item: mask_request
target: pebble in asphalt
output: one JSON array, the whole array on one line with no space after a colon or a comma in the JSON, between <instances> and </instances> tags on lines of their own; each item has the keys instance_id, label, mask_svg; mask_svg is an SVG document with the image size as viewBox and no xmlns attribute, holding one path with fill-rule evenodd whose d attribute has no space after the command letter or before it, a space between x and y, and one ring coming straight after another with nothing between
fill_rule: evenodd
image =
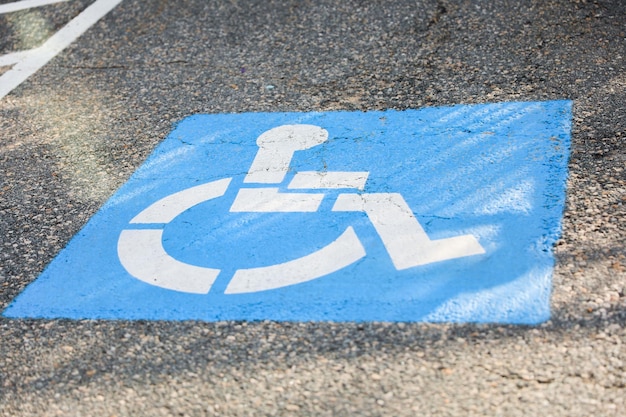
<instances>
[{"instance_id":1,"label":"pebble in asphalt","mask_svg":"<svg viewBox=\"0 0 626 417\"><path fill-rule=\"evenodd\" d=\"M272 1L226 2L192 0L180 2L126 0L0 103L0 236L0 310L31 281L169 132L174 123L191 114L220 112L401 109L450 104L525 100L574 99L573 141L563 235L557 244L551 321L536 327L488 325L400 324L132 322L0 319L0 414L8 416L151 415L395 415L506 416L544 414L554 416L624 415L626 288L626 65L626 5L619 0L522 2L513 1L283 2ZM35 46L44 37L23 27L55 31L91 2L73 1L0 16L1 53Z\"/></svg>"}]
</instances>

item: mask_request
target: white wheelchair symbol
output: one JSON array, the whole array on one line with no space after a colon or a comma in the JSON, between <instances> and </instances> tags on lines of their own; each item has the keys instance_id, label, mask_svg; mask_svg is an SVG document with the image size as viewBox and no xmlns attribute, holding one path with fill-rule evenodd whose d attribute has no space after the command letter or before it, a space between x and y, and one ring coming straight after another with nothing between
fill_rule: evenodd
<instances>
[{"instance_id":1,"label":"white wheelchair symbol","mask_svg":"<svg viewBox=\"0 0 626 417\"><path fill-rule=\"evenodd\" d=\"M364 212L375 228L396 269L400 270L442 261L486 253L474 235L464 235L436 240L430 239L401 195L397 193L362 193L370 172L296 172L287 189L293 190L352 189L356 191L339 194L331 211L338 212ZM162 244L163 226L188 209L198 204L224 195L232 178L224 178L180 191L157 201L142 211L130 221L131 225L152 224L161 228L151 229L126 229L121 232L118 242L118 255L121 263L130 275L146 283L163 288L182 292L203 294L208 292L220 273L219 269L196 266L176 260L167 253ZM285 125L268 130L257 138L259 149L243 183L257 184L257 188L240 188L229 212L317 212L325 193L280 192L278 187L258 187L258 184L280 184L288 171L294 152L309 149L326 141L329 133L324 129L311 125ZM225 291L226 294L250 293L289 286L322 277L349 266L366 256L366 251L353 228L349 225L334 242L310 254L290 261L269 266L236 270Z\"/></svg>"}]
</instances>

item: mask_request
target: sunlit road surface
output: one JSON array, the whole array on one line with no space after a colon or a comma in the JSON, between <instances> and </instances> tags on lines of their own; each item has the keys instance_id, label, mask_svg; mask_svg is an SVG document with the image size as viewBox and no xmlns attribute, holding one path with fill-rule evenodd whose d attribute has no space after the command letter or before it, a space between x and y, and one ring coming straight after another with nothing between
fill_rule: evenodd
<instances>
[{"instance_id":1,"label":"sunlit road surface","mask_svg":"<svg viewBox=\"0 0 626 417\"><path fill-rule=\"evenodd\" d=\"M626 215L626 117L624 113L626 89L626 5L616 0L597 3L554 1L536 4L513 2L302 2L108 1L0 1L0 243L0 309L4 310L28 286L182 119L194 114L410 109L461 104L573 100L572 141L562 235L553 247L556 263L552 281L550 320L537 325L237 321L233 322L16 319L0 318L0 416L266 415L395 415L506 416L543 414L553 416L623 415L625 371Z\"/></svg>"}]
</instances>

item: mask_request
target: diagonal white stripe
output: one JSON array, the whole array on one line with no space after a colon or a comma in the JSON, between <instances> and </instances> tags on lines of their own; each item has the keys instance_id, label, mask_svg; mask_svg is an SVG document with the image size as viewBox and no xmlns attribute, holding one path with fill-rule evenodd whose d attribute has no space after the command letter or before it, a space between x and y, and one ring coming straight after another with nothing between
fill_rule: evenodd
<instances>
[{"instance_id":1,"label":"diagonal white stripe","mask_svg":"<svg viewBox=\"0 0 626 417\"><path fill-rule=\"evenodd\" d=\"M4 97L47 63L59 53L73 42L81 35L123 0L97 0L52 36L41 46L35 49L35 53L26 55L25 58L16 63L12 68L0 77L0 100Z\"/></svg>"},{"instance_id":2,"label":"diagonal white stripe","mask_svg":"<svg viewBox=\"0 0 626 417\"><path fill-rule=\"evenodd\" d=\"M7 66L15 64L25 59L29 56L37 53L36 47L35 49L20 51L10 53L0 56L0 66Z\"/></svg>"},{"instance_id":3,"label":"diagonal white stripe","mask_svg":"<svg viewBox=\"0 0 626 417\"><path fill-rule=\"evenodd\" d=\"M0 14L10 13L12 12L38 7L50 4L68 1L69 0L23 0L19 1L0 5Z\"/></svg>"}]
</instances>

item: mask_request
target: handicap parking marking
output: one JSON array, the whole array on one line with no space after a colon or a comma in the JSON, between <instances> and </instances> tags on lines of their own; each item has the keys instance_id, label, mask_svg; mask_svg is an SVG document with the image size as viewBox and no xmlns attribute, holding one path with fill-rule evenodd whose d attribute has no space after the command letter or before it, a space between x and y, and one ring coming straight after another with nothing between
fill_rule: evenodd
<instances>
[{"instance_id":1,"label":"handicap parking marking","mask_svg":"<svg viewBox=\"0 0 626 417\"><path fill-rule=\"evenodd\" d=\"M13 66L0 77L0 99L3 98L41 68L72 43L123 0L96 0L68 23L54 34L40 46L29 50L10 53L0 56L0 66ZM7 13L19 10L60 2L65 0L50 1L42 0L30 0L0 5L0 13Z\"/></svg>"},{"instance_id":2,"label":"handicap parking marking","mask_svg":"<svg viewBox=\"0 0 626 417\"><path fill-rule=\"evenodd\" d=\"M4 317L87 318L170 320L422 321L536 323L549 319L551 282L554 260L551 248L559 236L565 197L571 126L571 101L550 101L451 106L401 111L215 114L190 116L182 121L41 274L3 313Z\"/></svg>"}]
</instances>

